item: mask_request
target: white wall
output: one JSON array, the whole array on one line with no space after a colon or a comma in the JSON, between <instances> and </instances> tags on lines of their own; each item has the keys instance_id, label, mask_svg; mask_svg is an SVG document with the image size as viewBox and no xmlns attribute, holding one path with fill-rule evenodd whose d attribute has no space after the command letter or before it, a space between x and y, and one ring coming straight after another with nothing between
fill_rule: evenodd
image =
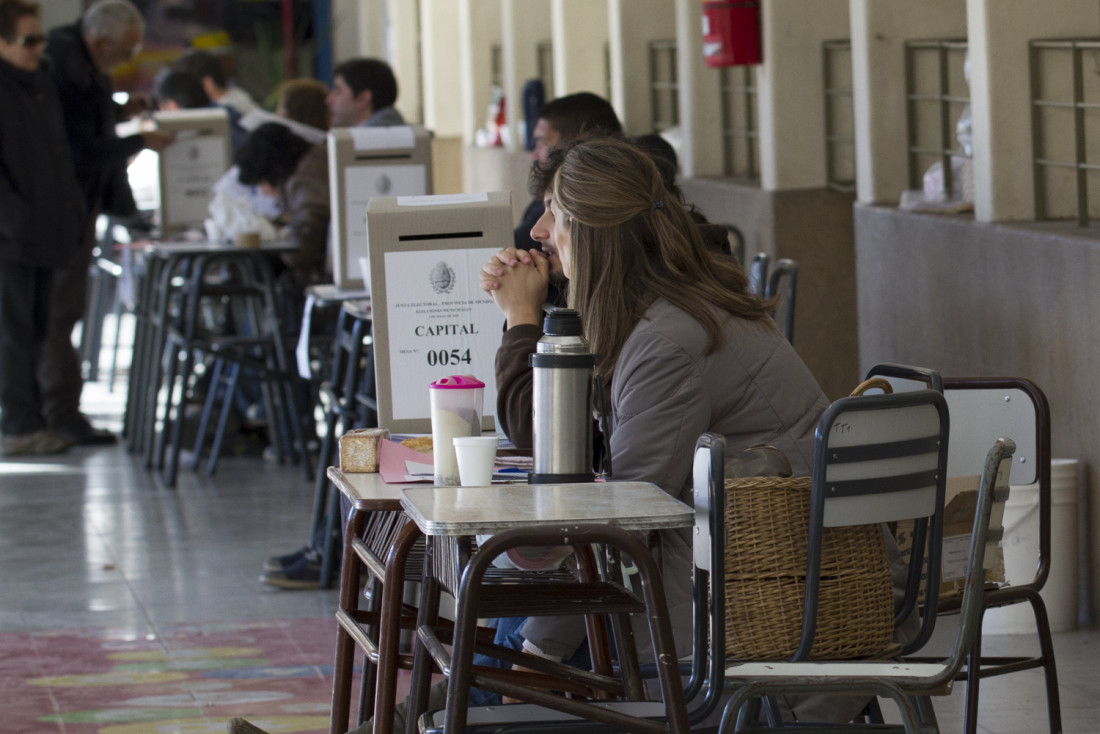
<instances>
[{"instance_id":1,"label":"white wall","mask_svg":"<svg viewBox=\"0 0 1100 734\"><path fill-rule=\"evenodd\" d=\"M492 98L491 67L491 45L501 43L501 15L500 0L459 0L459 23L457 28L459 44L458 67L460 76L457 88L461 95L458 99L449 96L450 101L461 114L461 133L465 144L473 144L476 129L484 125L487 117L486 111Z\"/></svg>"},{"instance_id":2,"label":"white wall","mask_svg":"<svg viewBox=\"0 0 1100 734\"><path fill-rule=\"evenodd\" d=\"M638 135L650 132L652 128L652 119L648 73L649 64L648 43L654 40L673 40L676 35L674 3L669 0L609 0L609 33L611 76L611 101L627 134Z\"/></svg>"},{"instance_id":3,"label":"white wall","mask_svg":"<svg viewBox=\"0 0 1100 734\"><path fill-rule=\"evenodd\" d=\"M399 94L396 106L408 122L425 122L425 112L421 108L422 65L426 62L418 55L417 14L417 3L406 0L384 0L384 52L380 49L376 55L385 58L393 69L399 86Z\"/></svg>"},{"instance_id":4,"label":"white wall","mask_svg":"<svg viewBox=\"0 0 1100 734\"><path fill-rule=\"evenodd\" d=\"M771 190L822 187L827 183L824 140L823 41L847 38L850 31L847 0L770 0L762 4L762 44L763 62L757 73L760 145L761 188Z\"/></svg>"},{"instance_id":5,"label":"white wall","mask_svg":"<svg viewBox=\"0 0 1100 734\"><path fill-rule=\"evenodd\" d=\"M507 108L507 124L509 131L507 143L510 150L523 150L524 125L522 96L522 87L528 80L537 77L537 44L551 39L550 5L544 0L501 0L501 24L504 71L504 90ZM548 98L552 98L553 90L543 90Z\"/></svg>"},{"instance_id":6,"label":"white wall","mask_svg":"<svg viewBox=\"0 0 1100 734\"><path fill-rule=\"evenodd\" d=\"M608 15L607 0L551 0L551 19L554 55L554 90L548 90L548 99L578 92L587 91L603 96L607 95L607 84L605 48L608 42Z\"/></svg>"},{"instance_id":7,"label":"white wall","mask_svg":"<svg viewBox=\"0 0 1100 734\"><path fill-rule=\"evenodd\" d=\"M721 105L719 71L705 66L702 50L702 19L701 4L696 0L675 0L676 35L678 44L678 71L680 98L680 135L679 156L682 176L686 178L709 176L721 176L723 172L723 155L721 129Z\"/></svg>"},{"instance_id":8,"label":"white wall","mask_svg":"<svg viewBox=\"0 0 1100 734\"><path fill-rule=\"evenodd\" d=\"M453 137L462 136L463 108L463 86L461 65L460 4L452 0L421 0L421 34L420 43L422 56L425 125L439 136Z\"/></svg>"}]
</instances>

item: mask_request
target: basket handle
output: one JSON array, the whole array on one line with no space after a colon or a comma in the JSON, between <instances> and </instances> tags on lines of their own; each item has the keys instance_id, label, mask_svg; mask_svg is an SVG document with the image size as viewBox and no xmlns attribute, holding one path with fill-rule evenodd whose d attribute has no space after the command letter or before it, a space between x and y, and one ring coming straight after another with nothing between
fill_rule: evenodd
<instances>
[{"instance_id":1,"label":"basket handle","mask_svg":"<svg viewBox=\"0 0 1100 734\"><path fill-rule=\"evenodd\" d=\"M850 395L854 397L863 395L867 391L873 389L880 389L885 394L890 394L893 392L891 383L887 380L881 377L873 377L863 381L853 389Z\"/></svg>"}]
</instances>

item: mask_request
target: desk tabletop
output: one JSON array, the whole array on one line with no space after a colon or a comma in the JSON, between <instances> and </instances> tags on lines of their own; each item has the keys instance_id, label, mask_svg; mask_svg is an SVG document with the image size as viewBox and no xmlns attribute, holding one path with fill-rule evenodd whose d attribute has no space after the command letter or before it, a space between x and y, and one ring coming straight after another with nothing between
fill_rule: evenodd
<instances>
[{"instance_id":1,"label":"desk tabletop","mask_svg":"<svg viewBox=\"0 0 1100 734\"><path fill-rule=\"evenodd\" d=\"M328 467L327 476L333 483L352 503L357 510L402 510L401 499L403 489L429 485L405 484L386 484L379 473L367 473L345 472L338 467Z\"/></svg>"},{"instance_id":2,"label":"desk tabletop","mask_svg":"<svg viewBox=\"0 0 1100 734\"><path fill-rule=\"evenodd\" d=\"M643 482L595 482L589 483L544 485L504 484L485 487L444 487L409 485L402 489L401 505L425 535L465 535L490 534L517 527L565 523L572 524L592 523L613 525L630 530L642 530L687 527L693 523L693 509L670 496L654 484Z\"/></svg>"}]
</instances>

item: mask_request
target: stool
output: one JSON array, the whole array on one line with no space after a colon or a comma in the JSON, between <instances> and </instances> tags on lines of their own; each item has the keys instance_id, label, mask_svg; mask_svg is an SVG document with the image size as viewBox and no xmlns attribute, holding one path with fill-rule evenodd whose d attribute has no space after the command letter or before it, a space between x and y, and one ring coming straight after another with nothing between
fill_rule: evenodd
<instances>
[{"instance_id":1,"label":"stool","mask_svg":"<svg viewBox=\"0 0 1100 734\"><path fill-rule=\"evenodd\" d=\"M345 301L341 307L334 336L330 378L320 385L320 392L325 398L325 421L318 460L314 501L312 510L310 543L322 553L322 566L319 585L325 589L333 584L338 560L341 518L339 495L330 485L324 468L334 463L339 435L353 428L367 427L377 423L374 383L373 358L370 335L372 326L370 304L363 301Z\"/></svg>"},{"instance_id":2,"label":"stool","mask_svg":"<svg viewBox=\"0 0 1100 734\"><path fill-rule=\"evenodd\" d=\"M298 378L288 370L289 359L285 349L276 314L274 279L269 262L247 250L237 249L199 257L181 294L180 317L168 332L164 352L167 389L163 408L164 422L155 448L156 468L163 469L166 486L175 486L182 433L186 392L195 368L196 354L204 354L254 369L264 387L266 405L276 427L271 438L281 461L289 454L295 454L303 461L308 478L312 474L293 387ZM223 339L202 332L200 326L200 304L212 301L241 304L247 333ZM215 283L207 281L211 263L226 260L231 277ZM179 399L175 398L177 376L180 384Z\"/></svg>"}]
</instances>

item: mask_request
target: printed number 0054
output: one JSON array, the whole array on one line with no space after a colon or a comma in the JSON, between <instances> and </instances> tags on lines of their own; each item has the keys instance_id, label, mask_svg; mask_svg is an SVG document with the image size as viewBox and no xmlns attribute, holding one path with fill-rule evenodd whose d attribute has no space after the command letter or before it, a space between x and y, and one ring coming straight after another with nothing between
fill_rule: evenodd
<instances>
[{"instance_id":1,"label":"printed number 0054","mask_svg":"<svg viewBox=\"0 0 1100 734\"><path fill-rule=\"evenodd\" d=\"M445 366L471 363L470 350L450 349L452 350L427 350L427 361L430 366Z\"/></svg>"}]
</instances>

